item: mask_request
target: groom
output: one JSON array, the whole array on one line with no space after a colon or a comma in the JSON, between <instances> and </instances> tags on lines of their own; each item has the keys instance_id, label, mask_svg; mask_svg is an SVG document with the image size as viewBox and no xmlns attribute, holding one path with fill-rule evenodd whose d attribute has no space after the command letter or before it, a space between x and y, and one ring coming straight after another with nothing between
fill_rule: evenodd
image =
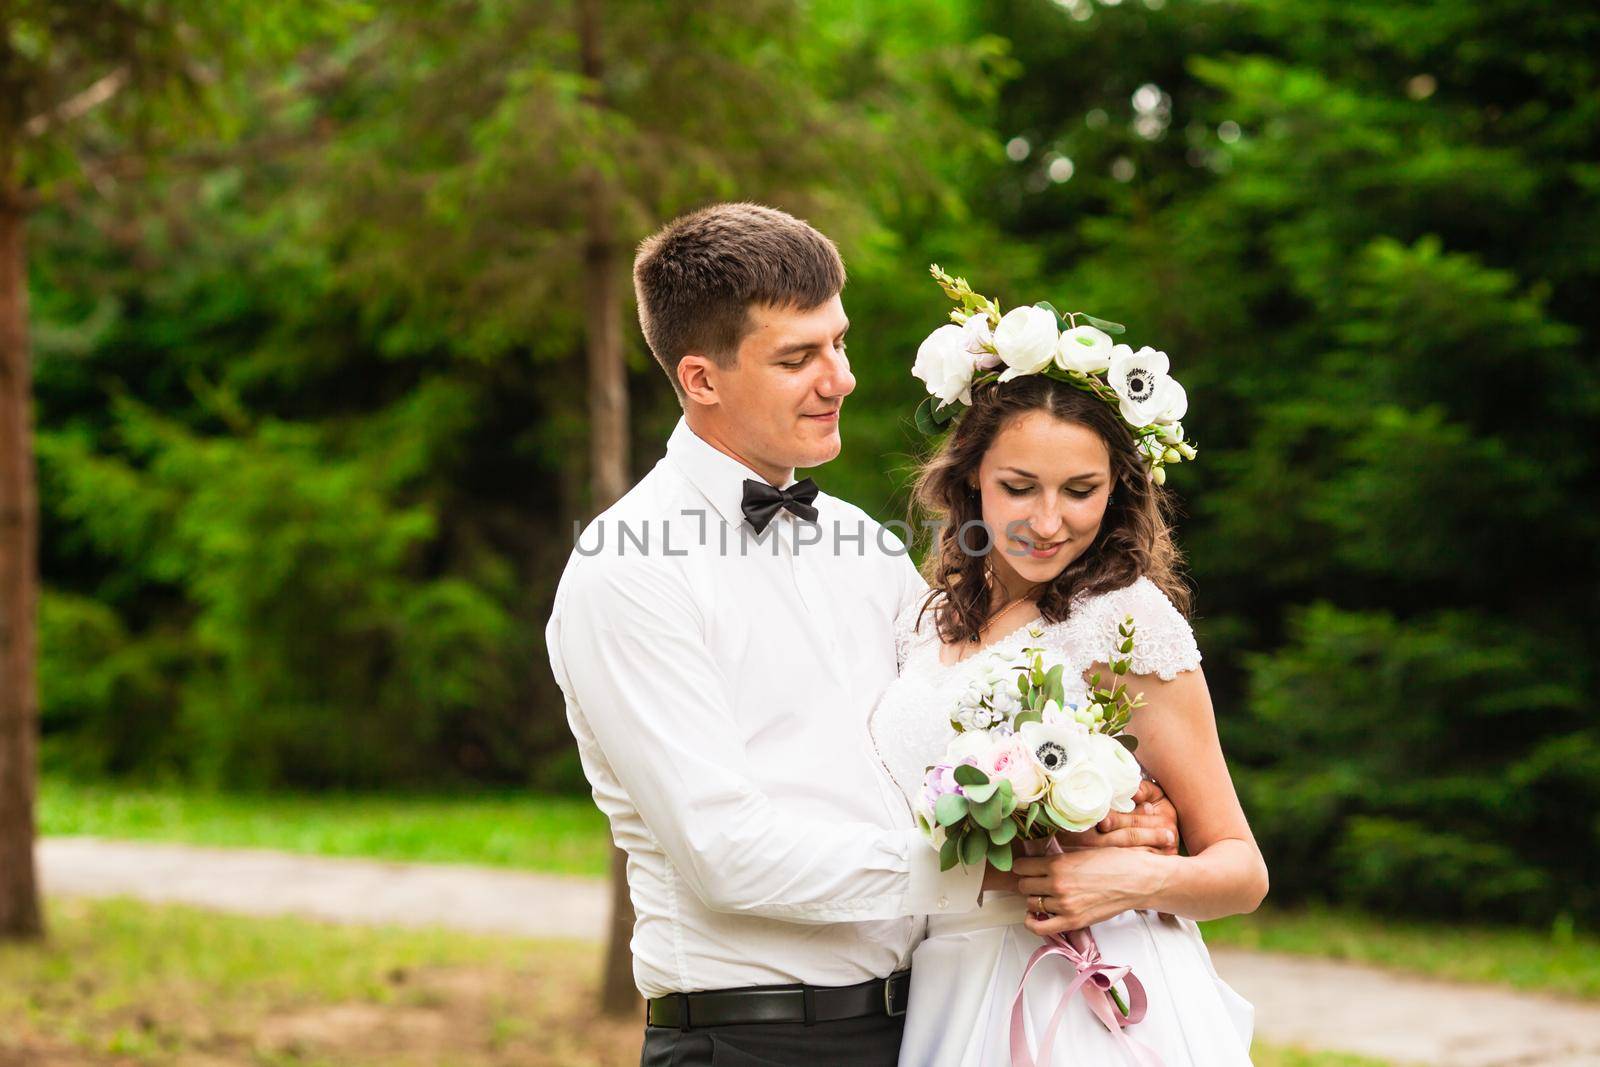
<instances>
[{"instance_id":1,"label":"groom","mask_svg":"<svg viewBox=\"0 0 1600 1067\"><path fill-rule=\"evenodd\" d=\"M562 577L546 633L548 652L593 794L628 857L628 880L637 918L632 944L637 985L649 1003L642 1067L896 1062L909 981L909 959L927 914L971 911L986 890L1015 888L1013 877L990 868L943 871L870 744L867 713L897 672L893 620L927 590L898 537L858 508L793 477L838 456L840 408L856 384L845 352L844 267L833 244L811 226L782 212L751 204L722 204L682 217L640 245L634 271L641 325L684 410L661 461L626 495L584 530ZM1090 843L1156 845L1176 820L1164 802L1158 816L1125 817Z\"/></svg>"}]
</instances>

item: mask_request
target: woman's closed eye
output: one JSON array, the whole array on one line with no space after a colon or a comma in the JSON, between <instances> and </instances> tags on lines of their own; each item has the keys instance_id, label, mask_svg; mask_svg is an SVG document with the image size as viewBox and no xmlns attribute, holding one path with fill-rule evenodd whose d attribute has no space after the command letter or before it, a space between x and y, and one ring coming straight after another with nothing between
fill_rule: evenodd
<instances>
[{"instance_id":1,"label":"woman's closed eye","mask_svg":"<svg viewBox=\"0 0 1600 1067\"><path fill-rule=\"evenodd\" d=\"M1001 483L1003 489L1011 496L1023 496L1032 492L1033 486L1015 486L1005 483ZM1092 495L1097 490L1093 489L1079 490L1067 487L1065 491L1070 495L1079 499L1084 499Z\"/></svg>"}]
</instances>

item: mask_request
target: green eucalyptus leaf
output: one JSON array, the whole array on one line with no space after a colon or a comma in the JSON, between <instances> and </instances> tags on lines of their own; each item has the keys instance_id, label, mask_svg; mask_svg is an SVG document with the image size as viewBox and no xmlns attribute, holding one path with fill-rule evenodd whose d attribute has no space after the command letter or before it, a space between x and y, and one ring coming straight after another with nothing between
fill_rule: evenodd
<instances>
[{"instance_id":1,"label":"green eucalyptus leaf","mask_svg":"<svg viewBox=\"0 0 1600 1067\"><path fill-rule=\"evenodd\" d=\"M1014 729L1020 729L1021 726L1029 722L1042 722L1042 712L1034 709L1030 709L1019 713L1013 718L1013 725Z\"/></svg>"},{"instance_id":2,"label":"green eucalyptus leaf","mask_svg":"<svg viewBox=\"0 0 1600 1067\"><path fill-rule=\"evenodd\" d=\"M1080 312L1079 315L1089 324L1109 334L1118 335L1126 332L1126 327L1121 324L1102 319Z\"/></svg>"},{"instance_id":3,"label":"green eucalyptus leaf","mask_svg":"<svg viewBox=\"0 0 1600 1067\"><path fill-rule=\"evenodd\" d=\"M954 780L963 787L986 784L990 781L988 775L980 769L970 764L962 764L955 767L953 771Z\"/></svg>"},{"instance_id":4,"label":"green eucalyptus leaf","mask_svg":"<svg viewBox=\"0 0 1600 1067\"><path fill-rule=\"evenodd\" d=\"M968 866L973 866L983 862L986 856L989 845L988 835L980 829L973 828L963 839L960 847L961 861Z\"/></svg>"},{"instance_id":5,"label":"green eucalyptus leaf","mask_svg":"<svg viewBox=\"0 0 1600 1067\"><path fill-rule=\"evenodd\" d=\"M945 794L936 802L935 811L935 816L941 826L950 827L957 823L969 813L969 805L966 798L956 794Z\"/></svg>"},{"instance_id":6,"label":"green eucalyptus leaf","mask_svg":"<svg viewBox=\"0 0 1600 1067\"><path fill-rule=\"evenodd\" d=\"M1008 818L1001 822L1000 826L989 831L992 843L999 845L1008 843L1016 837L1018 829L1015 820Z\"/></svg>"},{"instance_id":7,"label":"green eucalyptus leaf","mask_svg":"<svg viewBox=\"0 0 1600 1067\"><path fill-rule=\"evenodd\" d=\"M940 849L940 871L946 871L955 866L959 859L959 837L953 834L948 836Z\"/></svg>"},{"instance_id":8,"label":"green eucalyptus leaf","mask_svg":"<svg viewBox=\"0 0 1600 1067\"><path fill-rule=\"evenodd\" d=\"M1046 678L1045 690L1047 698L1055 700L1058 705L1064 704L1064 664L1056 664L1049 672Z\"/></svg>"},{"instance_id":9,"label":"green eucalyptus leaf","mask_svg":"<svg viewBox=\"0 0 1600 1067\"><path fill-rule=\"evenodd\" d=\"M1010 871L1012 866L1013 852L1009 844L1003 843L991 843L987 855L988 862L998 870L1003 871Z\"/></svg>"},{"instance_id":10,"label":"green eucalyptus leaf","mask_svg":"<svg viewBox=\"0 0 1600 1067\"><path fill-rule=\"evenodd\" d=\"M925 435L934 436L941 432L941 426L934 420L932 412L937 401L935 397L929 395L919 404L914 413L914 422L918 430Z\"/></svg>"},{"instance_id":11,"label":"green eucalyptus leaf","mask_svg":"<svg viewBox=\"0 0 1600 1067\"><path fill-rule=\"evenodd\" d=\"M1130 734L1120 733L1115 735L1116 739L1131 753L1136 751L1138 746L1138 739Z\"/></svg>"},{"instance_id":12,"label":"green eucalyptus leaf","mask_svg":"<svg viewBox=\"0 0 1600 1067\"><path fill-rule=\"evenodd\" d=\"M1005 818L1003 811L1004 805L1000 797L992 795L988 800L972 805L970 811L975 822L986 830L992 830L998 827Z\"/></svg>"},{"instance_id":13,"label":"green eucalyptus leaf","mask_svg":"<svg viewBox=\"0 0 1600 1067\"><path fill-rule=\"evenodd\" d=\"M969 805L977 805L988 801L995 795L999 788L997 783L992 781L982 784L963 787Z\"/></svg>"}]
</instances>

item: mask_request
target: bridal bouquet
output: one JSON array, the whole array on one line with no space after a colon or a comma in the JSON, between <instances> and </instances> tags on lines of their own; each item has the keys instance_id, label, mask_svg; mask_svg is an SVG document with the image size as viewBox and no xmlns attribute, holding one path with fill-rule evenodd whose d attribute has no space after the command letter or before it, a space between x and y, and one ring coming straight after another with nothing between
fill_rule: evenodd
<instances>
[{"instance_id":1,"label":"bridal bouquet","mask_svg":"<svg viewBox=\"0 0 1600 1067\"><path fill-rule=\"evenodd\" d=\"M1137 740L1124 732L1132 711L1143 704L1142 694L1130 698L1120 677L1129 671L1136 630L1131 616L1119 625L1119 643L1109 659L1113 686L1102 689L1098 672L1085 690L1068 693L1065 660L1042 648L1025 647L1016 653L989 652L950 715L956 733L942 760L927 769L917 811L918 824L940 850L942 869L988 862L1000 870L1011 870L1014 847L1034 856L1056 851L1055 832L1088 830L1112 811L1130 812L1143 774L1132 754ZM1142 1066L1160 1067L1160 1058L1124 1032L1144 1019L1149 1002L1141 982L1128 967L1105 961L1089 928L1048 935L1026 964L1012 1002L1010 1043L1013 1067L1050 1063L1050 1051L1067 1002L1081 994L1090 1010ZM1076 972L1044 1031L1036 1060L1024 1027L1024 988L1034 969L1051 958L1064 959Z\"/></svg>"},{"instance_id":2,"label":"bridal bouquet","mask_svg":"<svg viewBox=\"0 0 1600 1067\"><path fill-rule=\"evenodd\" d=\"M1016 653L986 652L973 680L949 714L955 733L942 760L927 769L917 809L918 824L941 853L941 869L988 862L1001 871L1011 869L1014 842L1047 839L1059 831L1084 831L1097 824L1111 811L1130 812L1143 774L1132 753L1137 740L1124 732L1132 711L1144 702L1117 679L1128 671L1136 632L1131 615L1119 627L1119 642L1109 659L1115 685L1101 689L1099 673L1084 690L1076 678L1069 692L1064 660L1043 648L1025 647ZM1043 636L1036 627L1029 636Z\"/></svg>"}]
</instances>

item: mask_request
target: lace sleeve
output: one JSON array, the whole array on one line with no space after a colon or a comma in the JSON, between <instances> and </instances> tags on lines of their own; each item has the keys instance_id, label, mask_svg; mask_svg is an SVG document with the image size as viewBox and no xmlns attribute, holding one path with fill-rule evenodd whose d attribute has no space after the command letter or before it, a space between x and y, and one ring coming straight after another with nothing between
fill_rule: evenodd
<instances>
[{"instance_id":1,"label":"lace sleeve","mask_svg":"<svg viewBox=\"0 0 1600 1067\"><path fill-rule=\"evenodd\" d=\"M903 667L919 632L925 632L932 626L932 609L923 616L922 609L927 596L919 595L902 610L896 619L894 629L896 661L897 672ZM919 615L922 615L921 631L917 627Z\"/></svg>"},{"instance_id":2,"label":"lace sleeve","mask_svg":"<svg viewBox=\"0 0 1600 1067\"><path fill-rule=\"evenodd\" d=\"M1159 587L1147 578L1141 577L1129 586L1106 595L1093 613L1091 645L1097 660L1104 661L1118 641L1117 626L1131 614L1136 628L1130 669L1133 674L1153 674L1170 681L1180 672L1197 668L1202 659L1191 626Z\"/></svg>"}]
</instances>

